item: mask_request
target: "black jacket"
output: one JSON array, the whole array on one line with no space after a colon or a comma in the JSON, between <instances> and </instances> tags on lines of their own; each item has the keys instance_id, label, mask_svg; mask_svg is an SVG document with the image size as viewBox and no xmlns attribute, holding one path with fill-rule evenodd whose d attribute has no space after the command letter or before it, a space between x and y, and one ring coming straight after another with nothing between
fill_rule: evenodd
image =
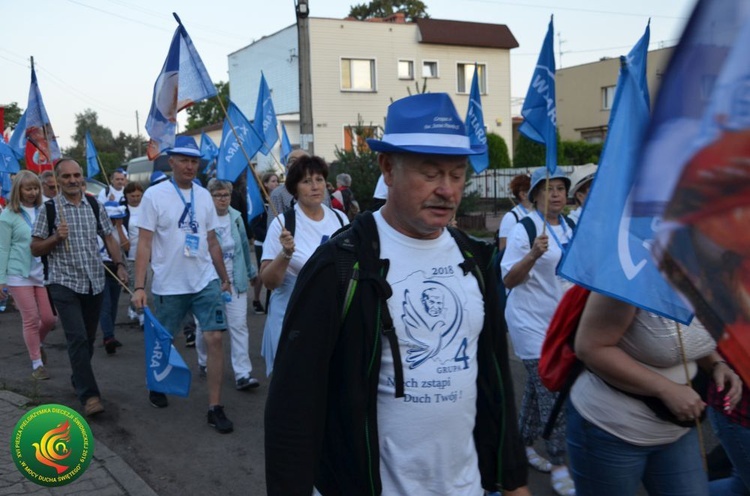
<instances>
[{"instance_id":1,"label":"black jacket","mask_svg":"<svg viewBox=\"0 0 750 496\"><path fill-rule=\"evenodd\" d=\"M265 412L266 483L268 495L310 495L313 483L323 495L379 495L381 491L377 415L377 390L383 334L380 329L380 300L390 296L391 290L385 279L389 261L379 259L379 241L372 213L364 213L356 218L350 227L319 248L300 273L288 306L277 354ZM461 234L479 263L483 280L479 282L485 295L485 323L478 342L477 416L474 434L483 486L486 490L513 489L527 484L527 462L522 442L518 433L504 322L498 311L494 277L490 265L491 245L467 239ZM346 283L354 258L358 261L356 291L342 323ZM351 262L337 264L337 259Z\"/></svg>"}]
</instances>

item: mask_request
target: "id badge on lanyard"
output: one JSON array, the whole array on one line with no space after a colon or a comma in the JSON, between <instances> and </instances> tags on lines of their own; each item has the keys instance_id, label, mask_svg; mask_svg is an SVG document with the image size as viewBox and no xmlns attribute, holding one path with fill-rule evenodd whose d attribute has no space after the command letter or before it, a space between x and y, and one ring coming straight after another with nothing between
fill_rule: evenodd
<instances>
[{"instance_id":1,"label":"id badge on lanyard","mask_svg":"<svg viewBox=\"0 0 750 496\"><path fill-rule=\"evenodd\" d=\"M185 211L180 220L180 225L186 220L185 217L189 216L189 225L192 232L185 234L183 253L185 257L193 258L198 256L200 244L200 239L198 235L195 220L195 203L193 187L191 185L191 194L190 203L186 202L180 190L172 178L172 183L176 190L185 207Z\"/></svg>"}]
</instances>

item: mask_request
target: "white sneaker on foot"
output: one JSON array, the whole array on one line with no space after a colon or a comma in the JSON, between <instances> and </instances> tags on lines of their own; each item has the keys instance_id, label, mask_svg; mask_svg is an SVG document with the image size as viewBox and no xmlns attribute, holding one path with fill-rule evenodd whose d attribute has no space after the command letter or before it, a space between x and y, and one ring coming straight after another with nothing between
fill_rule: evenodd
<instances>
[{"instance_id":1,"label":"white sneaker on foot","mask_svg":"<svg viewBox=\"0 0 750 496\"><path fill-rule=\"evenodd\" d=\"M563 466L554 470L551 475L551 481L554 492L561 496L575 496L576 492L574 483L570 476L567 466Z\"/></svg>"},{"instance_id":2,"label":"white sneaker on foot","mask_svg":"<svg viewBox=\"0 0 750 496\"><path fill-rule=\"evenodd\" d=\"M528 461L530 466L541 472L545 473L549 473L552 468L552 464L546 459L537 453L533 447L526 447L526 453Z\"/></svg>"}]
</instances>

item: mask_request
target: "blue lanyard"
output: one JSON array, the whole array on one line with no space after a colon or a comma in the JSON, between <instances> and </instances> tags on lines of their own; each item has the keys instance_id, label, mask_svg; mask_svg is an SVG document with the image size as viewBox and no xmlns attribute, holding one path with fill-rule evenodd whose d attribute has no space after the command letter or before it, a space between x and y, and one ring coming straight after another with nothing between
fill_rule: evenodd
<instances>
[{"instance_id":1,"label":"blue lanyard","mask_svg":"<svg viewBox=\"0 0 750 496\"><path fill-rule=\"evenodd\" d=\"M33 224L29 216L26 212L25 210L21 209L21 213L25 221L28 225L33 231ZM39 207L34 207L35 214L39 212L38 211Z\"/></svg>"},{"instance_id":2,"label":"blue lanyard","mask_svg":"<svg viewBox=\"0 0 750 496\"><path fill-rule=\"evenodd\" d=\"M546 225L550 233L561 251L564 251L563 245L558 238L551 226L538 210L537 211L538 215L543 221ZM562 216L563 215L558 215L559 222L563 229L563 233L567 238L567 230L566 223Z\"/></svg>"},{"instance_id":3,"label":"blue lanyard","mask_svg":"<svg viewBox=\"0 0 750 496\"><path fill-rule=\"evenodd\" d=\"M194 214L195 210L194 199L194 189L191 183L190 196L190 203L187 203L184 198L181 191L172 177L171 182L187 210L189 205L189 209L190 221L191 227L194 223Z\"/></svg>"}]
</instances>

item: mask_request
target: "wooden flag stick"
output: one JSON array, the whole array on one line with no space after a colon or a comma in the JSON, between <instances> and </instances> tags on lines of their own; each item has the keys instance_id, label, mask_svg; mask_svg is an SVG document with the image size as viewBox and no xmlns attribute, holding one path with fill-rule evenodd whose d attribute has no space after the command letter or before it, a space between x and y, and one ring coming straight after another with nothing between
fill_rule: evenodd
<instances>
[{"instance_id":1,"label":"wooden flag stick","mask_svg":"<svg viewBox=\"0 0 750 496\"><path fill-rule=\"evenodd\" d=\"M542 235L545 235L546 233L547 218L549 203L549 186L550 176L549 169L546 169L545 188L545 194L546 196L544 214L544 221L543 226Z\"/></svg>"}]
</instances>

